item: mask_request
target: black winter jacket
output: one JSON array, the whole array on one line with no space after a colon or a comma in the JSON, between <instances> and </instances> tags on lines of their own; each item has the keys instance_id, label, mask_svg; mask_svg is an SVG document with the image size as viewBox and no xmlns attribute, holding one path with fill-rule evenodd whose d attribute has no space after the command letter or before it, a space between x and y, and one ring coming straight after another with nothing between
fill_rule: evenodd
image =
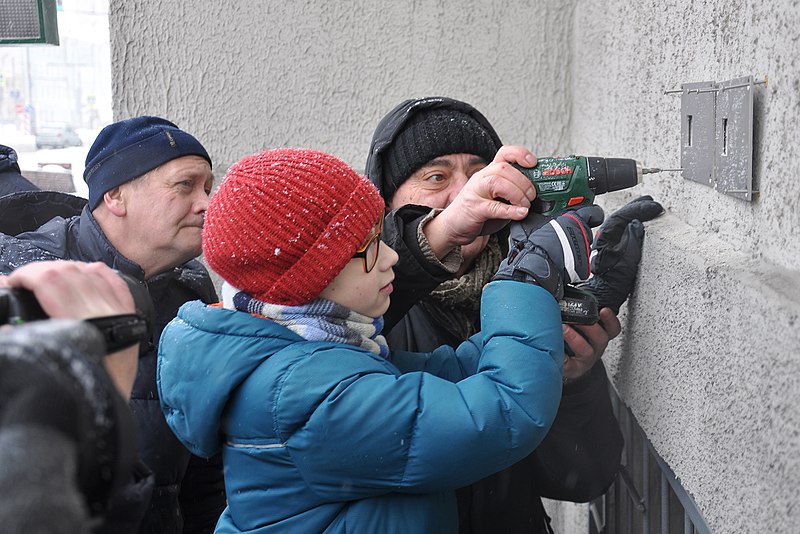
<instances>
[{"instance_id":1,"label":"black winter jacket","mask_svg":"<svg viewBox=\"0 0 800 534\"><path fill-rule=\"evenodd\" d=\"M20 167L17 162L17 153L11 148L4 145L0 145L0 197L20 191L34 191L40 189L21 175Z\"/></svg>"},{"instance_id":2,"label":"black winter jacket","mask_svg":"<svg viewBox=\"0 0 800 534\"><path fill-rule=\"evenodd\" d=\"M157 533L212 532L218 518L225 506L225 499L221 457L205 459L193 456L180 443L168 427L161 411L155 378L158 340L163 329L184 302L199 299L209 304L216 301L215 289L206 269L195 260L146 280L140 267L120 254L109 242L86 206L75 212L76 205L85 204L85 200L67 194L41 191L33 193L19 193L0 198L0 217L4 230L11 230L15 236L0 234L0 273L7 273L21 265L40 260L68 259L82 261L100 261L146 284L156 310L151 343L140 354L137 377L132 392L130 406L136 420L139 437L139 457L155 475L155 486L147 513L139 531ZM26 225L39 222L36 213L59 214L34 231L27 231ZM108 531L123 532L118 525Z\"/></svg>"},{"instance_id":3,"label":"black winter jacket","mask_svg":"<svg viewBox=\"0 0 800 534\"><path fill-rule=\"evenodd\" d=\"M586 502L603 494L613 481L620 464L623 441L611 406L605 369L600 360L582 381L564 388L558 414L546 438L534 453L514 466L458 491L459 533L532 533L547 532L549 521L539 497L578 502ZM442 344L454 345L461 341L442 329L428 313L415 303L452 275L440 267L425 260L417 239L417 227L430 208L418 206L405 206L386 215L383 227L383 238L399 255L390 308L385 316L385 333L390 347L395 350L427 351Z\"/></svg>"}]
</instances>

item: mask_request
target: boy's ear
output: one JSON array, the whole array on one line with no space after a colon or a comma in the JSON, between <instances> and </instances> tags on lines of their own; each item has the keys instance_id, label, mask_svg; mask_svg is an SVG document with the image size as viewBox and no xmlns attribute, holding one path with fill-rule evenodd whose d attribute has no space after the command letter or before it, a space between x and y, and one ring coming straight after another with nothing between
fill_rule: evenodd
<instances>
[{"instance_id":1,"label":"boy's ear","mask_svg":"<svg viewBox=\"0 0 800 534\"><path fill-rule=\"evenodd\" d=\"M127 211L125 203L125 197L123 189L121 186L117 186L104 193L102 201L106 208L115 216L120 217L126 215Z\"/></svg>"}]
</instances>

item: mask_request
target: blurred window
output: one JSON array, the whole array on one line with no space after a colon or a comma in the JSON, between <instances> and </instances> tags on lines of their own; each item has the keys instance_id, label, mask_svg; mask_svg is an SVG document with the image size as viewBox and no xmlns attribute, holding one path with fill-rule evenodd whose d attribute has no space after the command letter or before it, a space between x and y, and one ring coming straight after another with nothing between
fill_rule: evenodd
<instances>
[{"instance_id":1,"label":"blurred window","mask_svg":"<svg viewBox=\"0 0 800 534\"><path fill-rule=\"evenodd\" d=\"M57 0L57 14L59 45L43 44L0 46L0 142L17 150L23 175L36 184L36 173L45 168L59 168L69 175L76 195L86 196L87 192L82 176L86 153L102 127L112 122L110 43L108 20L109 0Z\"/></svg>"}]
</instances>

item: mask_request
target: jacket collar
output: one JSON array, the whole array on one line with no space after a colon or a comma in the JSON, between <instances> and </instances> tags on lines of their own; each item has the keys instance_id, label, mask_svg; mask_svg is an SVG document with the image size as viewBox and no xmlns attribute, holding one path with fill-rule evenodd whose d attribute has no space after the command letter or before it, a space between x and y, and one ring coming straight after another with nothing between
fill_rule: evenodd
<instances>
[{"instance_id":1,"label":"jacket collar","mask_svg":"<svg viewBox=\"0 0 800 534\"><path fill-rule=\"evenodd\" d=\"M80 216L80 224L78 229L77 242L81 257L88 258L105 263L113 268L138 280L144 281L144 272L139 265L122 255L110 242L93 216L87 204L83 209Z\"/></svg>"}]
</instances>

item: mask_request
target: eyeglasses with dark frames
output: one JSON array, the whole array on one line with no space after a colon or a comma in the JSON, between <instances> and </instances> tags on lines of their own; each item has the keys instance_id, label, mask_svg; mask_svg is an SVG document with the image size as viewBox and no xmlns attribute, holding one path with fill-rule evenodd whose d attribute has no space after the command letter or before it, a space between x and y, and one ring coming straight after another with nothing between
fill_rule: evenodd
<instances>
[{"instance_id":1,"label":"eyeglasses with dark frames","mask_svg":"<svg viewBox=\"0 0 800 534\"><path fill-rule=\"evenodd\" d=\"M381 232L383 219L381 217L367 239L365 245L354 253L353 258L362 258L365 273L369 273L375 266L379 255L381 239Z\"/></svg>"}]
</instances>

